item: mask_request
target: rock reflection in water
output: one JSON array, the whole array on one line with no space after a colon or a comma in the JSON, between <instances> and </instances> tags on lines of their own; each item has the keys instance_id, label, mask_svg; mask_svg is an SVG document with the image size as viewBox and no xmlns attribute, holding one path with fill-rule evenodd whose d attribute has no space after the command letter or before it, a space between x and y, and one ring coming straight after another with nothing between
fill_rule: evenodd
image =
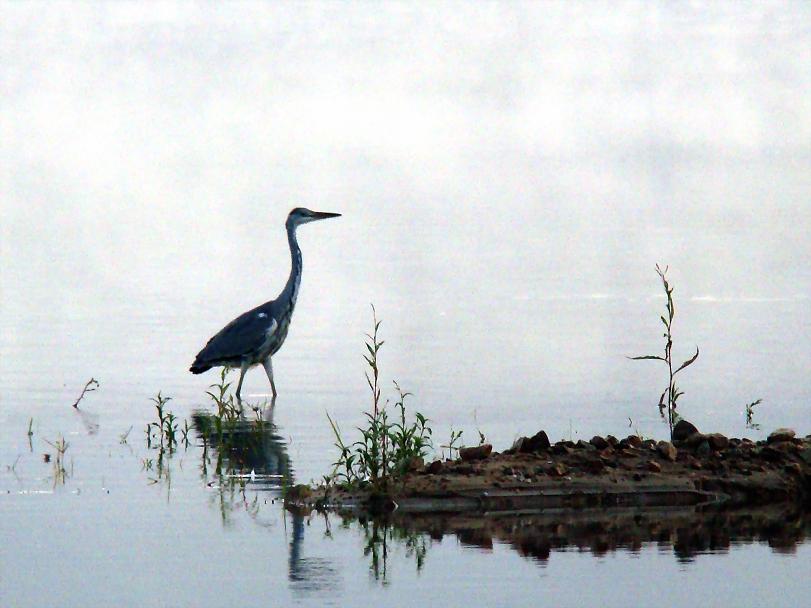
<instances>
[{"instance_id":1,"label":"rock reflection in water","mask_svg":"<svg viewBox=\"0 0 811 608\"><path fill-rule=\"evenodd\" d=\"M374 536L405 544L407 550L414 545L416 536L423 539L421 559L430 546L423 543L428 540L440 540L446 535L455 536L461 544L489 551L497 544L507 545L523 556L545 565L556 551L576 551L589 552L596 557L620 550L638 552L647 546L656 546L663 551L671 550L679 562L691 563L697 555L708 553L724 553L738 545L765 543L777 553L791 553L811 535L811 513L794 508L766 508L743 511L705 510L694 508L642 510L614 510L546 513L474 514L457 514L395 513L371 523L362 518L358 522L368 539L371 524L379 531ZM371 565L376 571L380 566L375 563Z\"/></svg>"}]
</instances>

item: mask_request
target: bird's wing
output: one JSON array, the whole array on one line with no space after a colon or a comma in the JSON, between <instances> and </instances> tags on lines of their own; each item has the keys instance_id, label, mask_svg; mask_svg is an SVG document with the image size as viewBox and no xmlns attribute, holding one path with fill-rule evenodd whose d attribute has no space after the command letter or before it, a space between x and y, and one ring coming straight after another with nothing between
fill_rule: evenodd
<instances>
[{"instance_id":1,"label":"bird's wing","mask_svg":"<svg viewBox=\"0 0 811 608\"><path fill-rule=\"evenodd\" d=\"M277 322L268 309L263 305L241 315L230 322L219 332L211 338L195 359L195 364L201 363L213 363L235 359L257 351L275 330L278 326Z\"/></svg>"}]
</instances>

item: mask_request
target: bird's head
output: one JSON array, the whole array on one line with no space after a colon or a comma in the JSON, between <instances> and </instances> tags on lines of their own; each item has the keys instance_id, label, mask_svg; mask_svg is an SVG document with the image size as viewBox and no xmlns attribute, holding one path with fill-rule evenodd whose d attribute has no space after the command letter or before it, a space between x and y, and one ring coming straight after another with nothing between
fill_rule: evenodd
<instances>
[{"instance_id":1,"label":"bird's head","mask_svg":"<svg viewBox=\"0 0 811 608\"><path fill-rule=\"evenodd\" d=\"M302 224L314 221L326 219L334 217L338 217L342 214L337 213L312 211L306 208L297 207L291 210L287 219L287 225L291 227L296 227Z\"/></svg>"}]
</instances>

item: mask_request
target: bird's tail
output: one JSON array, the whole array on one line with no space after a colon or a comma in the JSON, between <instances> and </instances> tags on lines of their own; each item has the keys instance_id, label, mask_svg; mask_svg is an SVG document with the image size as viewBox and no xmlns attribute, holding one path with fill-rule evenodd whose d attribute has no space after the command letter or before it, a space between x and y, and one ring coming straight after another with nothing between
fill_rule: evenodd
<instances>
[{"instance_id":1,"label":"bird's tail","mask_svg":"<svg viewBox=\"0 0 811 608\"><path fill-rule=\"evenodd\" d=\"M194 374L199 374L203 373L213 367L209 364L202 363L195 361L188 370Z\"/></svg>"}]
</instances>

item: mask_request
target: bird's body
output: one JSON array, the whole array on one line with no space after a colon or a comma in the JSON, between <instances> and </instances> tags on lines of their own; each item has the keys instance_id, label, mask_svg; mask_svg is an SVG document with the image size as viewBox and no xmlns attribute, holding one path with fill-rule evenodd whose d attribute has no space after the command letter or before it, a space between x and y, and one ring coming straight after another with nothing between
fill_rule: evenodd
<instances>
[{"instance_id":1,"label":"bird's body","mask_svg":"<svg viewBox=\"0 0 811 608\"><path fill-rule=\"evenodd\" d=\"M304 223L336 216L340 214L316 212L301 208L291 210L286 225L291 255L291 271L287 283L278 297L240 315L229 323L208 341L206 345L197 355L189 371L196 374L203 373L212 367L223 366L240 368L240 376L236 393L239 400L245 372L250 368L262 362L268 376L274 399L277 393L273 379L271 358L281 347L286 338L298 295L302 272L302 255L296 239L296 228Z\"/></svg>"}]
</instances>

